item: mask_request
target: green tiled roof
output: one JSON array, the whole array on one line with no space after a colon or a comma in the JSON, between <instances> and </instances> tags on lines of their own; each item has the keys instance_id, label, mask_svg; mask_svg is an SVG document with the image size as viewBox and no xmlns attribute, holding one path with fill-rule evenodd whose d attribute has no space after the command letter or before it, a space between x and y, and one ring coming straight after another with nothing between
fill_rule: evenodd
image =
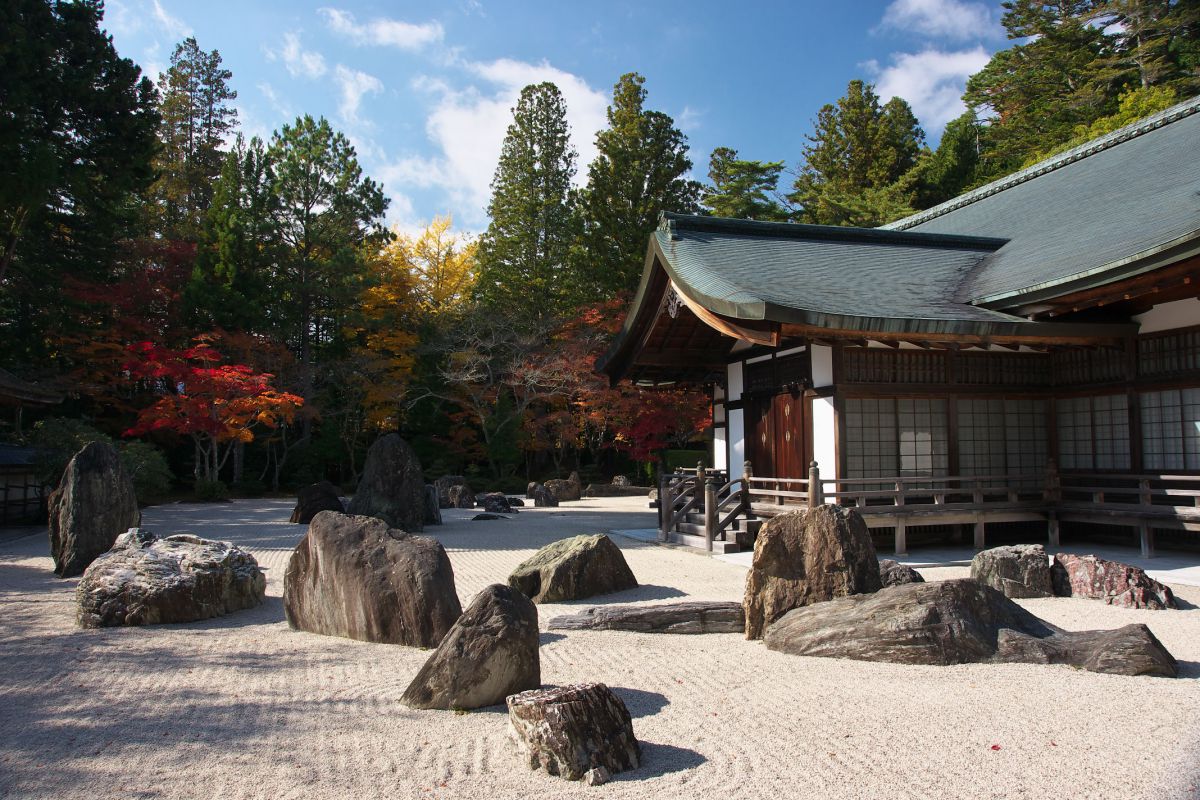
<instances>
[{"instance_id":1,"label":"green tiled roof","mask_svg":"<svg viewBox=\"0 0 1200 800\"><path fill-rule=\"evenodd\" d=\"M1159 255L1174 261L1200 249L1200 112L1200 96L928 210L884 227L918 233L965 234L1005 238L1009 243L981 261L960 281L955 300L1002 307L1079 289L1152 269L1160 264Z\"/></svg>"}]
</instances>

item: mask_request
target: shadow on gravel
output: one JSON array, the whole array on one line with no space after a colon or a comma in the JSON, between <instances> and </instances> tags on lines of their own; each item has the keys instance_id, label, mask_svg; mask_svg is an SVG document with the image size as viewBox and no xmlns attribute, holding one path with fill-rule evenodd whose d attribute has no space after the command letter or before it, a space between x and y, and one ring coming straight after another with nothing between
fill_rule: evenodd
<instances>
[{"instance_id":1,"label":"shadow on gravel","mask_svg":"<svg viewBox=\"0 0 1200 800\"><path fill-rule=\"evenodd\" d=\"M623 687L611 686L612 690L625 704L633 719L654 715L670 703L669 699L661 693Z\"/></svg>"},{"instance_id":2,"label":"shadow on gravel","mask_svg":"<svg viewBox=\"0 0 1200 800\"><path fill-rule=\"evenodd\" d=\"M640 741L642 766L635 770L619 773L612 777L612 782L622 782L644 780L696 768L708 760L697 751L670 745Z\"/></svg>"}]
</instances>

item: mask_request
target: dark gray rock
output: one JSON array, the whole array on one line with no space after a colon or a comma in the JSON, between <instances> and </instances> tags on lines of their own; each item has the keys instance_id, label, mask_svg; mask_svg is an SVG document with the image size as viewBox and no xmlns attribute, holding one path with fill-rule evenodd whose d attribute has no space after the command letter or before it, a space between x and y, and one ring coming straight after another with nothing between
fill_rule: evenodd
<instances>
[{"instance_id":1,"label":"dark gray rock","mask_svg":"<svg viewBox=\"0 0 1200 800\"><path fill-rule=\"evenodd\" d=\"M503 515L491 513L480 513L471 518L471 521L491 521L509 519L509 517Z\"/></svg>"},{"instance_id":2,"label":"dark gray rock","mask_svg":"<svg viewBox=\"0 0 1200 800\"><path fill-rule=\"evenodd\" d=\"M468 485L464 484L451 486L448 491L449 503L449 508L467 509L471 509L475 507L475 496Z\"/></svg>"},{"instance_id":3,"label":"dark gray rock","mask_svg":"<svg viewBox=\"0 0 1200 800\"><path fill-rule=\"evenodd\" d=\"M912 664L943 665L974 662L1062 663L1093 671L1127 675L1177 676L1176 661L1144 625L1133 625L1113 631L1064 632L1030 613L996 590L969 579L898 585L874 594L849 596L792 610L769 627L764 638L767 648L790 654Z\"/></svg>"},{"instance_id":4,"label":"dark gray rock","mask_svg":"<svg viewBox=\"0 0 1200 800\"><path fill-rule=\"evenodd\" d=\"M638 585L619 548L604 534L578 536L557 541L542 548L515 569L508 579L508 585L522 592L536 603L579 599L633 588Z\"/></svg>"},{"instance_id":5,"label":"dark gray rock","mask_svg":"<svg viewBox=\"0 0 1200 800\"><path fill-rule=\"evenodd\" d=\"M61 577L79 576L93 560L110 549L119 535L139 524L141 518L132 481L122 466L117 450L107 443L93 442L85 446L70 460L58 487L49 497L49 538L55 573Z\"/></svg>"},{"instance_id":6,"label":"dark gray rock","mask_svg":"<svg viewBox=\"0 0 1200 800\"><path fill-rule=\"evenodd\" d=\"M710 633L743 633L745 629L744 611L741 603L730 601L689 601L657 605L637 606L602 606L588 608L576 614L559 616L551 619L548 624L549 630L627 630L648 633L695 634Z\"/></svg>"},{"instance_id":7,"label":"dark gray rock","mask_svg":"<svg viewBox=\"0 0 1200 800\"><path fill-rule=\"evenodd\" d=\"M535 483L530 485L530 488L527 493L528 498L532 499L534 507L558 507L558 501L543 485Z\"/></svg>"},{"instance_id":8,"label":"dark gray rock","mask_svg":"<svg viewBox=\"0 0 1200 800\"><path fill-rule=\"evenodd\" d=\"M417 709L472 709L503 703L508 695L540 687L539 631L537 608L523 594L501 584L493 584L479 593L429 657L401 698L402 703Z\"/></svg>"},{"instance_id":9,"label":"dark gray rock","mask_svg":"<svg viewBox=\"0 0 1200 800\"><path fill-rule=\"evenodd\" d=\"M1048 558L1042 545L1013 545L993 548L976 553L971 563L971 577L983 584L1002 592L1006 596L1012 598L1032 598L1052 596L1053 592Z\"/></svg>"},{"instance_id":10,"label":"dark gray rock","mask_svg":"<svg viewBox=\"0 0 1200 800\"><path fill-rule=\"evenodd\" d=\"M577 472L572 472L567 480L558 479L546 480L544 486L557 501L576 501L581 499L583 488Z\"/></svg>"},{"instance_id":11,"label":"dark gray rock","mask_svg":"<svg viewBox=\"0 0 1200 800\"><path fill-rule=\"evenodd\" d=\"M338 488L327 480L310 485L299 490L297 494L297 502L289 521L290 523L309 524L314 516L321 511L333 511L344 514L345 508L340 498Z\"/></svg>"},{"instance_id":12,"label":"dark gray rock","mask_svg":"<svg viewBox=\"0 0 1200 800\"><path fill-rule=\"evenodd\" d=\"M425 488L423 512L424 512L423 521L424 525L439 525L443 524L437 490L433 485L427 484Z\"/></svg>"},{"instance_id":13,"label":"dark gray rock","mask_svg":"<svg viewBox=\"0 0 1200 800\"><path fill-rule=\"evenodd\" d=\"M876 592L882 587L878 561L871 538L865 523L857 511L839 506L824 505L810 510L776 516L762 526L755 543L752 567L747 577L744 601L747 639L761 638L766 627L794 608L853 594Z\"/></svg>"},{"instance_id":14,"label":"dark gray rock","mask_svg":"<svg viewBox=\"0 0 1200 800\"><path fill-rule=\"evenodd\" d=\"M639 767L641 755L640 746L634 734L630 715L623 702L604 683L591 683L525 692L510 696L507 701L511 731L531 769L541 769L569 780L581 780L591 771L601 768L610 774Z\"/></svg>"},{"instance_id":15,"label":"dark gray rock","mask_svg":"<svg viewBox=\"0 0 1200 800\"><path fill-rule=\"evenodd\" d=\"M454 507L451 502L449 492L452 487L466 485L466 480L464 476L458 475L445 475L435 480L433 484L437 491L438 500L440 508L449 508Z\"/></svg>"},{"instance_id":16,"label":"dark gray rock","mask_svg":"<svg viewBox=\"0 0 1200 800\"><path fill-rule=\"evenodd\" d=\"M513 496L506 496L506 499L510 507L516 508L519 507L524 507L525 504L523 499L519 497Z\"/></svg>"},{"instance_id":17,"label":"dark gray rock","mask_svg":"<svg viewBox=\"0 0 1200 800\"><path fill-rule=\"evenodd\" d=\"M510 504L507 497L503 493L495 492L478 494L475 498L476 505L489 513L517 513Z\"/></svg>"},{"instance_id":18,"label":"dark gray rock","mask_svg":"<svg viewBox=\"0 0 1200 800\"><path fill-rule=\"evenodd\" d=\"M532 499L535 497L534 492L535 488L542 485L538 483L532 481L527 484L526 499Z\"/></svg>"},{"instance_id":19,"label":"dark gray rock","mask_svg":"<svg viewBox=\"0 0 1200 800\"><path fill-rule=\"evenodd\" d=\"M1063 553L1055 554L1051 570L1051 577L1054 594L1058 596L1071 596L1097 599L1109 604L1128 608L1163 609L1174 609L1178 607L1171 589L1150 577L1141 568L1088 555L1082 556Z\"/></svg>"},{"instance_id":20,"label":"dark gray rock","mask_svg":"<svg viewBox=\"0 0 1200 800\"><path fill-rule=\"evenodd\" d=\"M112 549L92 562L85 571L76 591L79 625L87 628L191 622L219 616L259 605L264 598L266 577L251 554L227 543L203 539L191 534L177 534L159 538L145 530L134 528L118 537Z\"/></svg>"},{"instance_id":21,"label":"dark gray rock","mask_svg":"<svg viewBox=\"0 0 1200 800\"><path fill-rule=\"evenodd\" d=\"M913 568L890 559L879 559L879 566L881 582L884 587L903 584L924 582L924 578Z\"/></svg>"},{"instance_id":22,"label":"dark gray rock","mask_svg":"<svg viewBox=\"0 0 1200 800\"><path fill-rule=\"evenodd\" d=\"M284 613L293 629L366 641L434 648L462 613L450 561L442 545L432 538L411 535L377 518L322 512L315 517L291 557L284 578Z\"/></svg>"},{"instance_id":23,"label":"dark gray rock","mask_svg":"<svg viewBox=\"0 0 1200 800\"><path fill-rule=\"evenodd\" d=\"M425 484L420 464L411 447L397 434L392 433L382 437L372 444L368 451L361 479L347 510L350 514L375 517L385 521L392 527L411 533L423 531Z\"/></svg>"}]
</instances>

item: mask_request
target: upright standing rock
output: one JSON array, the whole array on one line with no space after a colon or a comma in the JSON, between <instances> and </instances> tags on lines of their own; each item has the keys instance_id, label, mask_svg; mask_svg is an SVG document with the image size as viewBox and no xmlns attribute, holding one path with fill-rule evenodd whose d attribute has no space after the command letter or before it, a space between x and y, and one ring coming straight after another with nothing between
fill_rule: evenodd
<instances>
[{"instance_id":1,"label":"upright standing rock","mask_svg":"<svg viewBox=\"0 0 1200 800\"><path fill-rule=\"evenodd\" d=\"M119 535L140 523L140 515L133 483L125 471L115 448L108 443L92 442L81 449L70 461L59 485L49 498L49 529L50 547L55 566L54 571L61 577L79 576L93 560L110 549Z\"/></svg>"},{"instance_id":2,"label":"upright standing rock","mask_svg":"<svg viewBox=\"0 0 1200 800\"><path fill-rule=\"evenodd\" d=\"M1054 555L1051 576L1054 594L1058 596L1073 596L1097 599L1109 604L1130 608L1161 609L1173 609L1178 607L1171 589L1148 576L1141 568L1088 555L1082 556L1061 553Z\"/></svg>"},{"instance_id":3,"label":"upright standing rock","mask_svg":"<svg viewBox=\"0 0 1200 800\"><path fill-rule=\"evenodd\" d=\"M396 433L380 437L368 450L362 477L347 510L351 514L376 517L385 521L391 526L410 533L423 531L425 484L420 463L410 446Z\"/></svg>"},{"instance_id":4,"label":"upright standing rock","mask_svg":"<svg viewBox=\"0 0 1200 800\"><path fill-rule=\"evenodd\" d=\"M767 626L794 608L854 594L876 592L882 587L878 561L866 524L856 510L824 504L805 512L788 513L772 518L761 529L756 540L751 570L748 574L743 604L746 612L746 639L760 639Z\"/></svg>"},{"instance_id":5,"label":"upright standing rock","mask_svg":"<svg viewBox=\"0 0 1200 800\"><path fill-rule=\"evenodd\" d=\"M466 481L465 477L460 475L444 475L434 481L434 486L437 491L437 495L440 508L449 508L453 507L450 500L450 489L455 486L465 485Z\"/></svg>"},{"instance_id":6,"label":"upright standing rock","mask_svg":"<svg viewBox=\"0 0 1200 800\"><path fill-rule=\"evenodd\" d=\"M493 584L479 593L430 656L404 693L401 701L411 707L421 709L472 709L502 703L508 695L540 687L539 633L537 608L521 593L501 584Z\"/></svg>"},{"instance_id":7,"label":"upright standing rock","mask_svg":"<svg viewBox=\"0 0 1200 800\"><path fill-rule=\"evenodd\" d=\"M436 647L461 614L451 563L442 545L432 538L410 535L377 518L322 512L316 516L290 558L284 578L284 612L291 627L310 632L362 640L425 647Z\"/></svg>"},{"instance_id":8,"label":"upright standing rock","mask_svg":"<svg viewBox=\"0 0 1200 800\"><path fill-rule=\"evenodd\" d=\"M1028 598L1047 597L1053 594L1048 557L1042 545L1013 545L993 548L976 553L971 562L971 577L981 583L1002 592L1007 598Z\"/></svg>"},{"instance_id":9,"label":"upright standing rock","mask_svg":"<svg viewBox=\"0 0 1200 800\"><path fill-rule=\"evenodd\" d=\"M470 487L465 484L451 486L448 491L449 503L449 508L466 509L470 509L475 507L475 496Z\"/></svg>"},{"instance_id":10,"label":"upright standing rock","mask_svg":"<svg viewBox=\"0 0 1200 800\"><path fill-rule=\"evenodd\" d=\"M443 524L438 494L436 487L432 485L426 485L425 490L423 523L426 525L439 525Z\"/></svg>"},{"instance_id":11,"label":"upright standing rock","mask_svg":"<svg viewBox=\"0 0 1200 800\"><path fill-rule=\"evenodd\" d=\"M589 771L602 769L612 774L640 766L640 746L634 734L630 715L624 703L603 682L524 692L507 698L511 731L531 769L544 769L549 775L557 775L569 780L581 780Z\"/></svg>"},{"instance_id":12,"label":"upright standing rock","mask_svg":"<svg viewBox=\"0 0 1200 800\"><path fill-rule=\"evenodd\" d=\"M300 489L297 495L297 502L289 522L303 524L308 524L317 513L328 510L344 513L345 509L338 492L337 487L330 482L325 480Z\"/></svg>"},{"instance_id":13,"label":"upright standing rock","mask_svg":"<svg viewBox=\"0 0 1200 800\"><path fill-rule=\"evenodd\" d=\"M575 536L546 545L514 570L508 580L509 585L523 593L536 603L578 599L634 588L638 583L618 547L604 534Z\"/></svg>"},{"instance_id":14,"label":"upright standing rock","mask_svg":"<svg viewBox=\"0 0 1200 800\"><path fill-rule=\"evenodd\" d=\"M527 491L527 498L534 500L534 507L558 507L558 501L542 484L536 483L532 483Z\"/></svg>"}]
</instances>

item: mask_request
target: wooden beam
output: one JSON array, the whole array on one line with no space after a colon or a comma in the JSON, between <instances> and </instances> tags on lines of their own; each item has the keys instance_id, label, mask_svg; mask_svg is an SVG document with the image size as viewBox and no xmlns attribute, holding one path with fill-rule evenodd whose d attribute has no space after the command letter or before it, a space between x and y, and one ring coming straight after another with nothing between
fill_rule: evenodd
<instances>
[{"instance_id":1,"label":"wooden beam","mask_svg":"<svg viewBox=\"0 0 1200 800\"><path fill-rule=\"evenodd\" d=\"M752 343L772 347L777 347L780 339L780 331L776 329L763 330L737 324L717 315L701 305L691 300L684 294L676 289L679 296L689 309L702 321L714 329L726 335Z\"/></svg>"}]
</instances>

